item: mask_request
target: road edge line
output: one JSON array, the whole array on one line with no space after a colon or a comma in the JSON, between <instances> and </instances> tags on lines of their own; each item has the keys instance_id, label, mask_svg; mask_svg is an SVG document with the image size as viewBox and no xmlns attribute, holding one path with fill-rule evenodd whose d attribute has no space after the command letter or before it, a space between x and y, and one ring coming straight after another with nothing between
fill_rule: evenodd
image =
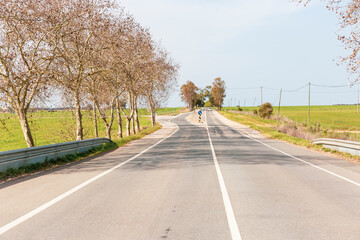
<instances>
[{"instance_id":1,"label":"road edge line","mask_svg":"<svg viewBox=\"0 0 360 240\"><path fill-rule=\"evenodd\" d=\"M252 137L247 134L242 132L241 130L235 129L237 131L242 135L248 138L258 142L270 148L287 156L311 166L317 169L327 173L338 178L343 180L349 183L353 184L358 187L360 187L360 183L356 182L352 180L337 174L329 170L323 168L311 163L299 158L292 155L276 148L269 145L268 144L261 141ZM228 126L228 127L233 128L233 127L227 124L223 121L220 118L220 122L221 121Z\"/></svg>"},{"instance_id":2,"label":"road edge line","mask_svg":"<svg viewBox=\"0 0 360 240\"><path fill-rule=\"evenodd\" d=\"M251 137L243 133L238 130L238 132L239 132L246 137L258 142L268 147L285 155L297 160L313 167L317 169L327 173L345 181L349 183L351 183L359 187L360 187L360 183L358 183L352 180L335 173L329 170L323 168L311 163L299 158L292 155L276 148L269 145L261 141Z\"/></svg>"}]
</instances>

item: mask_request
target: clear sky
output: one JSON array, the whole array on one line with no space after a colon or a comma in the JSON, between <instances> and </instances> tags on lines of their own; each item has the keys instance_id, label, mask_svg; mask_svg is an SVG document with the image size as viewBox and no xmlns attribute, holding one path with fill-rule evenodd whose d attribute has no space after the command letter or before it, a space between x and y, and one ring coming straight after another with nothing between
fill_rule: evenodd
<instances>
[{"instance_id":1,"label":"clear sky","mask_svg":"<svg viewBox=\"0 0 360 240\"><path fill-rule=\"evenodd\" d=\"M338 23L337 16L326 9L323 2L314 0L309 6L305 7L288 0L167 0L123 0L118 2L143 25L150 28L155 40L160 41L180 65L179 84L178 88L189 79L201 88L210 85L215 77L220 77L226 81L227 95L224 104L241 105L251 106L260 104L260 87L263 86L263 101L278 104L279 94L279 89L292 90L305 86L309 82L320 85L347 85L349 81L349 75L345 70L345 66L336 66L340 56L347 54L341 44L337 39ZM328 88L312 86L311 103L315 105L327 104L356 103L358 87ZM284 92L282 98L282 105L307 105L308 89L304 88L296 92ZM167 106L182 106L178 91L173 93Z\"/></svg>"}]
</instances>

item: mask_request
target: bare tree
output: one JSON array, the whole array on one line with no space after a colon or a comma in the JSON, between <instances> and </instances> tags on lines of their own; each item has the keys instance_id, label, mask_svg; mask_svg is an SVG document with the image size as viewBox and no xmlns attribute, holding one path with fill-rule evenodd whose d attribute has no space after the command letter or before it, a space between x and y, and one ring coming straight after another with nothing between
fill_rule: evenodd
<instances>
[{"instance_id":1,"label":"bare tree","mask_svg":"<svg viewBox=\"0 0 360 240\"><path fill-rule=\"evenodd\" d=\"M177 75L178 65L173 63L172 59L170 58L168 54L165 50L158 47L149 66L147 76L147 80L146 85L144 89L144 94L148 102L149 109L150 109L152 125L155 126L156 124L155 114L156 108L160 107L162 103L166 102L170 93L174 88L176 80Z\"/></svg>"},{"instance_id":2,"label":"bare tree","mask_svg":"<svg viewBox=\"0 0 360 240\"><path fill-rule=\"evenodd\" d=\"M53 26L48 23L49 14L56 10L56 2L52 1L38 0L30 1L2 0L0 3L0 96L0 102L7 104L13 108L18 118L28 147L34 147L34 142L27 117L27 114L33 100L45 91L47 86L48 70L54 59L53 50L56 45L51 45L48 40L56 30L64 24L64 21L58 21Z\"/></svg>"},{"instance_id":3,"label":"bare tree","mask_svg":"<svg viewBox=\"0 0 360 240\"><path fill-rule=\"evenodd\" d=\"M93 67L91 66L92 60L103 48L103 44L99 44L98 38L101 37L104 31L108 26L109 22L106 17L113 6L109 1L101 0L96 1L76 1L62 2L63 6L59 9L60 15L69 14L75 17L70 20L68 24L57 32L56 43L57 46L56 51L57 56L53 64L52 73L57 83L70 91L74 100L76 120L77 130L77 140L83 139L83 131L81 105L82 94L84 94L83 85L85 79L94 74L99 73L93 71Z\"/></svg>"},{"instance_id":4,"label":"bare tree","mask_svg":"<svg viewBox=\"0 0 360 240\"><path fill-rule=\"evenodd\" d=\"M27 117L28 112L35 99L45 98L50 88L57 87L69 103L74 106L76 123L76 140L84 139L81 107L92 102L92 107L94 118L95 137L98 137L97 114L99 114L106 127L106 135L111 139L111 129L114 119L114 108L116 108L119 128L118 136L122 138L122 130L121 111L127 118L127 134L130 135L130 127L132 122L134 133L140 131L138 108L138 99L147 96L154 116L154 109L168 96L177 68L165 52L159 51L154 45L149 30L143 27L121 9L119 14L115 15L114 9L118 9L112 0L99 0L91 1L75 0L71 1L57 0L35 0L31 1L13 0L2 0L0 4L0 104L13 109L19 119L28 147L34 146L34 142ZM124 95L127 95L128 114L124 114ZM110 119L106 113L110 109Z\"/></svg>"},{"instance_id":5,"label":"bare tree","mask_svg":"<svg viewBox=\"0 0 360 240\"><path fill-rule=\"evenodd\" d=\"M127 125L126 129L127 135L131 135L131 122L134 124L133 131L135 134L135 123L139 132L140 128L138 120L137 104L137 100L140 94L142 93L144 85L144 67L146 66L148 58L147 59L148 53L152 49L151 41L151 37L148 29L142 28L137 22L133 22L128 29L127 27L127 32L125 40L122 44L122 48L119 49L123 51L120 54L122 57L119 63L119 70L125 86L125 91L127 92L128 98L129 113L127 114L123 111L124 114L127 120Z\"/></svg>"},{"instance_id":6,"label":"bare tree","mask_svg":"<svg viewBox=\"0 0 360 240\"><path fill-rule=\"evenodd\" d=\"M111 129L113 124L114 118L114 111L115 107L118 103L119 98L122 93L124 88L117 72L110 69L107 71L102 71L101 73L90 75L88 80L86 84L88 91L93 102L96 107L103 122L106 128L106 134L107 138L111 139ZM106 112L108 110L110 110L110 117L107 117ZM107 56L105 53L105 57ZM118 112L119 115L119 109Z\"/></svg>"},{"instance_id":7,"label":"bare tree","mask_svg":"<svg viewBox=\"0 0 360 240\"><path fill-rule=\"evenodd\" d=\"M111 139L111 130L114 119L114 109L116 105L118 117L121 125L121 116L120 111L119 98L124 91L124 82L118 67L121 56L119 53L121 53L122 44L124 35L123 27L130 22L123 19L127 19L127 15L124 15L122 11L121 14L116 16L116 18L109 19L109 23L107 29L103 29L101 37L97 38L98 44L103 46L98 48L100 49L93 57L91 61L92 70L93 74L89 74L89 78L84 81L91 99L99 112L101 118L106 128L106 134L109 139ZM110 117L106 117L106 110L110 110Z\"/></svg>"}]
</instances>

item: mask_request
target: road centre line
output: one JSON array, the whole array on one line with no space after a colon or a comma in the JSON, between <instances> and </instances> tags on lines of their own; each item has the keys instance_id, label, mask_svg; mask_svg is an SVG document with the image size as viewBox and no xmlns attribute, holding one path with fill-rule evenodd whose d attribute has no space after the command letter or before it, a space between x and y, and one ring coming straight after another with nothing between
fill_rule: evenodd
<instances>
[{"instance_id":1,"label":"road centre line","mask_svg":"<svg viewBox=\"0 0 360 240\"><path fill-rule=\"evenodd\" d=\"M11 229L29 219L45 210L74 193L95 181L115 170L121 167L127 163L135 159L140 156L144 153L151 149L172 136L177 132L179 128L177 124L176 126L176 130L168 136L158 141L158 142L144 150L127 160L107 170L75 187L53 199L37 208L7 224L0 228L0 236ZM181 114L173 118L175 118L179 116L183 114Z\"/></svg>"},{"instance_id":2,"label":"road centre line","mask_svg":"<svg viewBox=\"0 0 360 240\"><path fill-rule=\"evenodd\" d=\"M242 239L240 233L236 219L233 210L229 195L228 194L224 179L223 178L221 170L219 166L216 154L213 146L211 137L209 131L207 121L207 114L205 110L205 120L206 118L205 124L211 148L213 158L216 171L222 195L224 205L228 222L232 238L232 240L240 240Z\"/></svg>"},{"instance_id":3,"label":"road centre line","mask_svg":"<svg viewBox=\"0 0 360 240\"><path fill-rule=\"evenodd\" d=\"M292 158L299 161L311 166L317 169L327 173L345 181L349 183L353 184L358 187L360 187L360 183L359 183L347 178L325 169L316 165L299 158L292 155L276 148L269 145L259 140L254 138L243 132L241 130L235 129L236 130L242 135L248 138L258 142L274 150ZM230 125L227 125L231 128L233 128L229 126Z\"/></svg>"}]
</instances>

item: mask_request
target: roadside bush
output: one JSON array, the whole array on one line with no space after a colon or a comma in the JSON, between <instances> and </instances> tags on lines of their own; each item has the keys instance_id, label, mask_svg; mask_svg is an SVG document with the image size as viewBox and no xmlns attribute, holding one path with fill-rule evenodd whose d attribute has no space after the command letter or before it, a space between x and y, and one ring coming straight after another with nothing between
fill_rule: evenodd
<instances>
[{"instance_id":1,"label":"roadside bush","mask_svg":"<svg viewBox=\"0 0 360 240\"><path fill-rule=\"evenodd\" d=\"M239 106L237 106L237 110L240 111L242 111L242 108Z\"/></svg>"},{"instance_id":2,"label":"roadside bush","mask_svg":"<svg viewBox=\"0 0 360 240\"><path fill-rule=\"evenodd\" d=\"M253 115L257 116L258 114L258 112L255 108L253 111Z\"/></svg>"},{"instance_id":3,"label":"roadside bush","mask_svg":"<svg viewBox=\"0 0 360 240\"><path fill-rule=\"evenodd\" d=\"M299 126L297 126L296 122L289 120L291 121L283 121L277 126L276 127L277 130L288 135L299 138L305 139L310 141L314 139L319 137L319 135L315 133L307 131L306 129Z\"/></svg>"},{"instance_id":4,"label":"roadside bush","mask_svg":"<svg viewBox=\"0 0 360 240\"><path fill-rule=\"evenodd\" d=\"M271 116L273 112L273 108L271 104L267 102L263 104L262 104L259 109L259 113L258 113L261 118L270 118L270 116Z\"/></svg>"}]
</instances>

